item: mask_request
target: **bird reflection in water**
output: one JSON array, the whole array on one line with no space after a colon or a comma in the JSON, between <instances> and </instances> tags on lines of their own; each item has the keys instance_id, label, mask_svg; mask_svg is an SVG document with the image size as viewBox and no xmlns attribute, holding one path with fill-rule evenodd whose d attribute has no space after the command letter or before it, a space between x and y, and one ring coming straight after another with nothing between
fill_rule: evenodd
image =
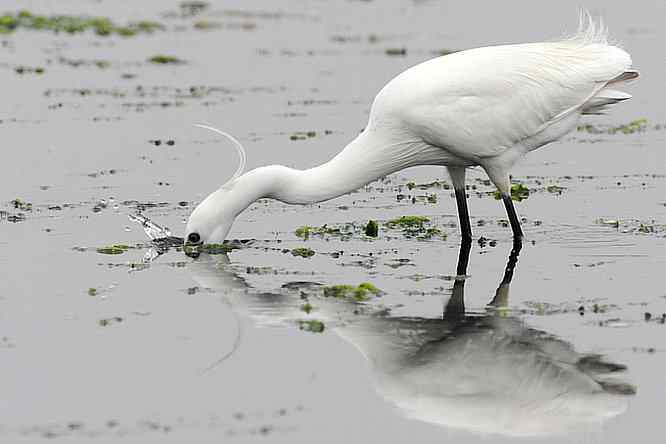
<instances>
[{"instance_id":1,"label":"bird reflection in water","mask_svg":"<svg viewBox=\"0 0 666 444\"><path fill-rule=\"evenodd\" d=\"M369 361L374 384L379 394L411 418L456 429L513 436L533 436L566 433L578 428L593 429L627 409L628 395L635 393L633 386L612 378L626 366L606 361L599 355L578 353L571 344L544 331L530 327L507 310L510 286L522 244L518 239L513 245L503 277L486 311L482 313L470 313L465 310L464 293L471 242L461 244L452 294L439 319L391 316L383 313L345 311L350 314L346 320L344 304L354 305L327 297L316 303L321 316L345 320L331 330L356 347ZM256 294L232 289L248 289L246 283L219 264L219 260L203 255L188 268L199 285L225 292L235 310L246 313L258 324L292 323L303 315L299 310L301 301L288 294Z\"/></svg>"}]
</instances>

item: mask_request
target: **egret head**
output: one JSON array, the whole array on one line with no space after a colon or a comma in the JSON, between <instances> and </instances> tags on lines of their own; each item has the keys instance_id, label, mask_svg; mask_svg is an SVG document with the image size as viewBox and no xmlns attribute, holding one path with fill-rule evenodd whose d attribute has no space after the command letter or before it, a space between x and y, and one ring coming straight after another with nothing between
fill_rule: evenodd
<instances>
[{"instance_id":1,"label":"egret head","mask_svg":"<svg viewBox=\"0 0 666 444\"><path fill-rule=\"evenodd\" d=\"M221 188L212 193L197 206L188 219L185 236L185 242L189 244L203 244L222 243L228 234L237 215L242 209L238 202L239 197L231 192L234 182L243 172L246 162L246 153L241 143L229 134L213 127L205 125L198 124L194 126L216 133L231 141L238 153L240 161L237 170L229 181Z\"/></svg>"},{"instance_id":2,"label":"egret head","mask_svg":"<svg viewBox=\"0 0 666 444\"><path fill-rule=\"evenodd\" d=\"M235 205L231 202L227 190L221 188L212 193L197 206L190 216L187 223L185 240L187 244L205 244L222 243L225 239L230 230L236 216Z\"/></svg>"}]
</instances>

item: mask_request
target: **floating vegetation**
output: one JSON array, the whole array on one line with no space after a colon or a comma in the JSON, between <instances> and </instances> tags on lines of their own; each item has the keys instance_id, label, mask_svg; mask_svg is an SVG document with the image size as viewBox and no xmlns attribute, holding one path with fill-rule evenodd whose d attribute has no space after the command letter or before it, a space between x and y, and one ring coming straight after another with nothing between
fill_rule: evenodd
<instances>
[{"instance_id":1,"label":"floating vegetation","mask_svg":"<svg viewBox=\"0 0 666 444\"><path fill-rule=\"evenodd\" d=\"M447 240L447 234L443 232L439 229L435 227L428 227L430 228L426 228L424 233L417 236L418 241L419 240L430 240L435 237L439 237L443 240Z\"/></svg>"},{"instance_id":2,"label":"floating vegetation","mask_svg":"<svg viewBox=\"0 0 666 444\"><path fill-rule=\"evenodd\" d=\"M515 184L512 184L511 189L511 200L519 202L528 198L530 193L529 189L526 185L519 183ZM494 195L495 199L500 200L501 198L501 194L499 190L496 190L493 195Z\"/></svg>"},{"instance_id":3,"label":"floating vegetation","mask_svg":"<svg viewBox=\"0 0 666 444\"><path fill-rule=\"evenodd\" d=\"M315 253L312 249L305 247L298 247L300 248L295 248L291 250L290 251L293 256L307 258L309 258L316 254Z\"/></svg>"},{"instance_id":4,"label":"floating vegetation","mask_svg":"<svg viewBox=\"0 0 666 444\"><path fill-rule=\"evenodd\" d=\"M341 284L323 287L323 293L325 297L332 297L342 299L350 299L358 302L367 301L372 296L378 296L383 292L370 283L365 282L356 286L345 284Z\"/></svg>"},{"instance_id":5,"label":"floating vegetation","mask_svg":"<svg viewBox=\"0 0 666 444\"><path fill-rule=\"evenodd\" d=\"M100 319L98 322L99 325L105 327L114 324L119 323L123 321L123 318L118 316L114 316L116 317L106 318Z\"/></svg>"},{"instance_id":6,"label":"floating vegetation","mask_svg":"<svg viewBox=\"0 0 666 444\"><path fill-rule=\"evenodd\" d=\"M130 37L139 34L147 34L164 29L163 25L154 21L145 21L131 22L122 26L115 23L108 18L102 17L75 16L69 15L54 15L50 16L34 14L26 10L23 10L13 14L9 13L0 16L0 34L9 34L19 29L50 31L57 33L77 34L92 30L96 35L101 36L119 35L123 37Z\"/></svg>"},{"instance_id":7,"label":"floating vegetation","mask_svg":"<svg viewBox=\"0 0 666 444\"><path fill-rule=\"evenodd\" d=\"M414 182L407 182L406 187L410 190L416 189L425 190L435 188L447 190L451 189L449 182L436 180L428 183L417 184Z\"/></svg>"},{"instance_id":8,"label":"floating vegetation","mask_svg":"<svg viewBox=\"0 0 666 444\"><path fill-rule=\"evenodd\" d=\"M313 309L314 308L310 303L306 302L305 304L301 305L300 309L307 314L309 314Z\"/></svg>"},{"instance_id":9,"label":"floating vegetation","mask_svg":"<svg viewBox=\"0 0 666 444\"><path fill-rule=\"evenodd\" d=\"M90 296L94 296L93 297L98 295L98 291L97 288L91 287L87 290L87 294Z\"/></svg>"},{"instance_id":10,"label":"floating vegetation","mask_svg":"<svg viewBox=\"0 0 666 444\"><path fill-rule=\"evenodd\" d=\"M586 132L592 134L609 134L611 135L619 133L626 134L632 134L638 132L642 132L648 129L648 121L644 118L640 118L625 124L613 127L609 127L597 126L589 124L581 125L577 126L577 131L582 132ZM654 129L661 129L662 126L658 125Z\"/></svg>"},{"instance_id":11,"label":"floating vegetation","mask_svg":"<svg viewBox=\"0 0 666 444\"><path fill-rule=\"evenodd\" d=\"M20 199L21 198L17 198L13 200L10 203L13 208L18 209L24 211L32 211L33 206L32 203L27 202Z\"/></svg>"},{"instance_id":12,"label":"floating vegetation","mask_svg":"<svg viewBox=\"0 0 666 444\"><path fill-rule=\"evenodd\" d=\"M325 324L321 321L317 320L299 320L299 326L300 330L306 331L314 333L320 333L324 332L325 328Z\"/></svg>"},{"instance_id":13,"label":"floating vegetation","mask_svg":"<svg viewBox=\"0 0 666 444\"><path fill-rule=\"evenodd\" d=\"M413 230L418 230L423 229L424 225L425 224L430 222L430 219L424 216L401 216L401 217L387 221L386 225L390 228L399 228Z\"/></svg>"},{"instance_id":14,"label":"floating vegetation","mask_svg":"<svg viewBox=\"0 0 666 444\"><path fill-rule=\"evenodd\" d=\"M391 229L401 229L404 235L408 237L415 237L419 240L429 240L435 237L446 239L447 235L438 228L426 226L430 223L430 219L424 216L401 216L401 217L387 221L386 226Z\"/></svg>"},{"instance_id":15,"label":"floating vegetation","mask_svg":"<svg viewBox=\"0 0 666 444\"><path fill-rule=\"evenodd\" d=\"M156 55L147 59L148 63L159 64L170 64L174 65L179 64L183 64L186 62L174 56L166 55Z\"/></svg>"},{"instance_id":16,"label":"floating vegetation","mask_svg":"<svg viewBox=\"0 0 666 444\"><path fill-rule=\"evenodd\" d=\"M562 194L566 189L567 188L556 185L550 185L546 187L546 191L550 193L557 194Z\"/></svg>"},{"instance_id":17,"label":"floating vegetation","mask_svg":"<svg viewBox=\"0 0 666 444\"><path fill-rule=\"evenodd\" d=\"M342 235L343 233L341 229L337 227L332 227L325 224L320 227L302 226L298 228L294 232L296 236L307 240L311 235L315 236L334 235Z\"/></svg>"},{"instance_id":18,"label":"floating vegetation","mask_svg":"<svg viewBox=\"0 0 666 444\"><path fill-rule=\"evenodd\" d=\"M385 50L385 54L389 56L405 56L407 53L407 49L403 47L404 48L388 48Z\"/></svg>"},{"instance_id":19,"label":"floating vegetation","mask_svg":"<svg viewBox=\"0 0 666 444\"><path fill-rule=\"evenodd\" d=\"M310 138L313 138L318 134L314 131L307 131L305 132L296 132L290 135L290 140L295 141L302 140L306 140Z\"/></svg>"},{"instance_id":20,"label":"floating vegetation","mask_svg":"<svg viewBox=\"0 0 666 444\"><path fill-rule=\"evenodd\" d=\"M202 253L206 253L211 255L222 254L227 254L236 249L240 248L239 244L225 242L223 243L218 243L198 245L184 245L182 248L184 253L189 256L198 254Z\"/></svg>"},{"instance_id":21,"label":"floating vegetation","mask_svg":"<svg viewBox=\"0 0 666 444\"><path fill-rule=\"evenodd\" d=\"M14 71L15 73L20 75L29 74L35 74L40 75L45 73L45 69L41 67L40 67L15 66Z\"/></svg>"},{"instance_id":22,"label":"floating vegetation","mask_svg":"<svg viewBox=\"0 0 666 444\"><path fill-rule=\"evenodd\" d=\"M121 244L116 244L118 245L114 245L97 248L96 251L97 253L111 255L116 255L123 254L131 248L130 246Z\"/></svg>"},{"instance_id":23,"label":"floating vegetation","mask_svg":"<svg viewBox=\"0 0 666 444\"><path fill-rule=\"evenodd\" d=\"M100 59L71 59L61 56L56 59L57 63L75 68L92 66L96 67L100 69L106 69L111 66L111 62L106 60Z\"/></svg>"},{"instance_id":24,"label":"floating vegetation","mask_svg":"<svg viewBox=\"0 0 666 444\"><path fill-rule=\"evenodd\" d=\"M200 21L196 21L193 25L195 29L202 30L211 30L220 29L223 27L222 23L218 22L211 21L205 20L198 20Z\"/></svg>"},{"instance_id":25,"label":"floating vegetation","mask_svg":"<svg viewBox=\"0 0 666 444\"><path fill-rule=\"evenodd\" d=\"M376 221L372 220L369 220L366 226L364 231L366 236L371 237L378 237L379 227Z\"/></svg>"}]
</instances>

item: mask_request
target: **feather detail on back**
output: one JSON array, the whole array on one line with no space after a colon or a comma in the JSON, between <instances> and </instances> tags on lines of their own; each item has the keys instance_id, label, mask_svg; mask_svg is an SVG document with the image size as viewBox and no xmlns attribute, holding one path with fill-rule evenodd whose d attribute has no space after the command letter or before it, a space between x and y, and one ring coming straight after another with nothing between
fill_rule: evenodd
<instances>
[{"instance_id":1,"label":"feather detail on back","mask_svg":"<svg viewBox=\"0 0 666 444\"><path fill-rule=\"evenodd\" d=\"M575 127L580 114L598 112L604 107L628 98L626 94L605 88L611 84L616 88L618 84L635 77L629 54L618 47L609 45L606 28L596 23L586 14L579 30L572 38L548 42L484 47L459 52L431 60L411 68L393 79L377 96L371 114L370 125L395 128L395 132L417 137L471 163L484 165L484 159L494 158L518 146L516 153L533 150L559 138Z\"/></svg>"}]
</instances>

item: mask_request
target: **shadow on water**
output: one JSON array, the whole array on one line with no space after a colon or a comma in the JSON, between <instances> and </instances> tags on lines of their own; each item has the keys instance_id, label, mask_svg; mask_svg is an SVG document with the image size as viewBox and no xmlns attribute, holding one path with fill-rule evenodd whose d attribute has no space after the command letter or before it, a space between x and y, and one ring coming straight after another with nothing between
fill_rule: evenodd
<instances>
[{"instance_id":1,"label":"shadow on water","mask_svg":"<svg viewBox=\"0 0 666 444\"><path fill-rule=\"evenodd\" d=\"M625 411L628 405L628 396L635 393L634 386L611 377L627 368L623 365L605 361L601 355L578 353L571 344L547 332L530 327L508 310L510 287L522 245L517 241L513 245L502 280L484 312L471 313L465 310L465 286L471 243L461 245L452 294L439 318L393 317L384 311L358 310L359 304L323 297L317 301L318 315L339 320L332 330L359 350L370 363L372 378L377 392L388 402L398 407L410 418L457 429L514 436L533 436L565 433L577 428L594 428ZM254 294L244 281L226 268L228 257L202 255L188 267L199 285L224 293L236 312L247 315L260 325L293 323L304 315L298 310L302 301L290 294Z\"/></svg>"}]
</instances>

